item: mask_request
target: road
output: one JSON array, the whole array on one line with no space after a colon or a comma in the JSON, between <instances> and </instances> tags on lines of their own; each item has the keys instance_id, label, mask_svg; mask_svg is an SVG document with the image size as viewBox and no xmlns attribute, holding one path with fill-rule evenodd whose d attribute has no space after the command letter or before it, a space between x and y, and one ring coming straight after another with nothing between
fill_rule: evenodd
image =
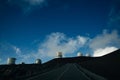
<instances>
[{"instance_id":1,"label":"road","mask_svg":"<svg viewBox=\"0 0 120 80\"><path fill-rule=\"evenodd\" d=\"M68 63L70 64L67 64L63 66L58 68L45 73L36 75L37 76L33 76L25 80L106 80L106 79L89 71L81 67L80 65L76 64Z\"/></svg>"}]
</instances>

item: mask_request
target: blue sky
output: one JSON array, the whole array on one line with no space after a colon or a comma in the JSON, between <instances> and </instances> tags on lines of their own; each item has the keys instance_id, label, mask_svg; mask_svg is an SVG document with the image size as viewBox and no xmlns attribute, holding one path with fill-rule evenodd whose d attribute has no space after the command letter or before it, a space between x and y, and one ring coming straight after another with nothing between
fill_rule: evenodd
<instances>
[{"instance_id":1,"label":"blue sky","mask_svg":"<svg viewBox=\"0 0 120 80\"><path fill-rule=\"evenodd\" d=\"M56 52L58 51L62 51L64 56L67 57L71 57L76 56L77 52L80 52L84 54L89 53L94 56L103 55L111 51L113 51L120 48L120 32L119 34L120 28L120 1L118 0L64 0L12 0L1 0L0 3L0 63L2 64L6 63L7 58L10 57L16 57L17 59L17 63L19 63L23 61L27 63L34 63L35 59L40 58L44 62L54 58L56 56Z\"/></svg>"}]
</instances>

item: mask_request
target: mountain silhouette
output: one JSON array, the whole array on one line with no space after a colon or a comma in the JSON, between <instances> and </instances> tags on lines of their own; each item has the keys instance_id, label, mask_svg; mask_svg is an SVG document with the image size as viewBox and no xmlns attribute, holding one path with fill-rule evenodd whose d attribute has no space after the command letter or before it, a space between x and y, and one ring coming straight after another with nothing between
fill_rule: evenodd
<instances>
[{"instance_id":1,"label":"mountain silhouette","mask_svg":"<svg viewBox=\"0 0 120 80\"><path fill-rule=\"evenodd\" d=\"M62 58L56 58L47 62L43 64L27 64L9 65L0 65L0 80L120 80L120 49L108 54L101 57L88 57L82 56L78 57Z\"/></svg>"}]
</instances>

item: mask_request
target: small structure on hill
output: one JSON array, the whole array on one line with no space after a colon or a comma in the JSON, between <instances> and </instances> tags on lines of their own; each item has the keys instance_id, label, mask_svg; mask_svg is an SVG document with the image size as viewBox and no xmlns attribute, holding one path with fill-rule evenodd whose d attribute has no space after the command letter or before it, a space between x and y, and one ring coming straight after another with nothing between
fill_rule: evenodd
<instances>
[{"instance_id":1,"label":"small structure on hill","mask_svg":"<svg viewBox=\"0 0 120 80\"><path fill-rule=\"evenodd\" d=\"M25 62L21 62L21 64L25 64Z\"/></svg>"},{"instance_id":2,"label":"small structure on hill","mask_svg":"<svg viewBox=\"0 0 120 80\"><path fill-rule=\"evenodd\" d=\"M8 65L15 64L16 58L8 58L7 63Z\"/></svg>"},{"instance_id":3,"label":"small structure on hill","mask_svg":"<svg viewBox=\"0 0 120 80\"><path fill-rule=\"evenodd\" d=\"M36 59L35 63L37 64L41 64L41 59Z\"/></svg>"},{"instance_id":4,"label":"small structure on hill","mask_svg":"<svg viewBox=\"0 0 120 80\"><path fill-rule=\"evenodd\" d=\"M91 55L88 53L85 54L86 57L90 57Z\"/></svg>"},{"instance_id":5,"label":"small structure on hill","mask_svg":"<svg viewBox=\"0 0 120 80\"><path fill-rule=\"evenodd\" d=\"M57 52L57 58L62 58L63 56L62 57L62 52Z\"/></svg>"},{"instance_id":6,"label":"small structure on hill","mask_svg":"<svg viewBox=\"0 0 120 80\"><path fill-rule=\"evenodd\" d=\"M78 52L77 55L79 57L84 55L80 52Z\"/></svg>"}]
</instances>

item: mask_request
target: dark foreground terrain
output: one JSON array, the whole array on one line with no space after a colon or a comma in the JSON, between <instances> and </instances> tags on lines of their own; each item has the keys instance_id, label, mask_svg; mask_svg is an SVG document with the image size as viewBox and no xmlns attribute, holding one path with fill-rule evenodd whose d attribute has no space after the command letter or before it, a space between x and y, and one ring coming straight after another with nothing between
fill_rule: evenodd
<instances>
[{"instance_id":1,"label":"dark foreground terrain","mask_svg":"<svg viewBox=\"0 0 120 80\"><path fill-rule=\"evenodd\" d=\"M100 57L92 58L94 57L82 57L64 58L57 58L47 62L43 64L28 64L10 65L0 65L0 80L120 80L120 49L118 50L113 52L107 55Z\"/></svg>"}]
</instances>

